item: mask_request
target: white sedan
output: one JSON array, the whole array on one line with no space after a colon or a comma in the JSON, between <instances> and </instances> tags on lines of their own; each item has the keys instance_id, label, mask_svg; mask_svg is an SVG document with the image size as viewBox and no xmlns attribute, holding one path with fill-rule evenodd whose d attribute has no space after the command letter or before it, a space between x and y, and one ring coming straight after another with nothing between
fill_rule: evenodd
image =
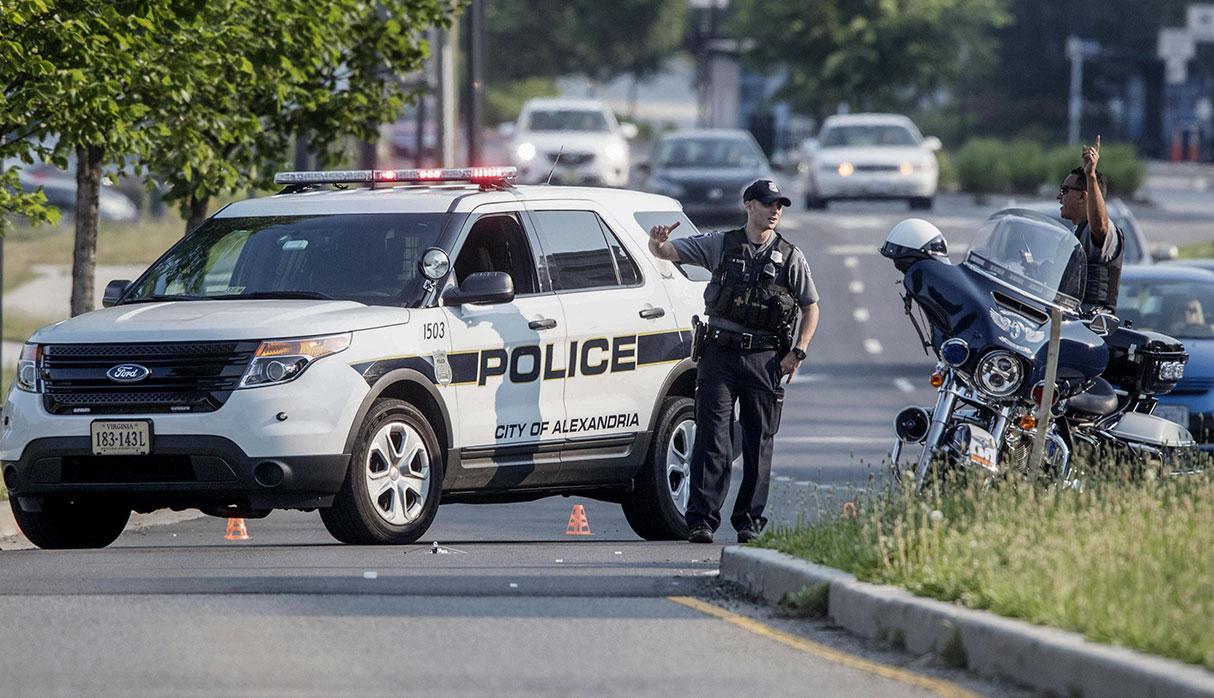
<instances>
[{"instance_id":1,"label":"white sedan","mask_svg":"<svg viewBox=\"0 0 1214 698\"><path fill-rule=\"evenodd\" d=\"M824 208L829 201L847 199L906 199L912 209L930 209L937 191L938 167L935 152L942 146L936 137L923 137L909 117L892 114L852 114L827 117L818 138L807 143L808 159L806 193L806 208Z\"/></svg>"}]
</instances>

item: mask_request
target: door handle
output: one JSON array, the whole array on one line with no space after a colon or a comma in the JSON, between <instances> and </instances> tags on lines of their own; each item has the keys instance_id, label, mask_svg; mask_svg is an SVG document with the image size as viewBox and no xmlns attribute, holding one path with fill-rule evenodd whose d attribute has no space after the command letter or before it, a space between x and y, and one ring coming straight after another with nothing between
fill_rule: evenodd
<instances>
[{"instance_id":1,"label":"door handle","mask_svg":"<svg viewBox=\"0 0 1214 698\"><path fill-rule=\"evenodd\" d=\"M542 330L555 328L557 325L557 320L550 318L545 319L535 320L528 322L528 327L533 330Z\"/></svg>"},{"instance_id":2,"label":"door handle","mask_svg":"<svg viewBox=\"0 0 1214 698\"><path fill-rule=\"evenodd\" d=\"M665 309L658 307L660 308L652 308L642 309L639 313L640 317L646 319L654 319L663 317L665 314Z\"/></svg>"}]
</instances>

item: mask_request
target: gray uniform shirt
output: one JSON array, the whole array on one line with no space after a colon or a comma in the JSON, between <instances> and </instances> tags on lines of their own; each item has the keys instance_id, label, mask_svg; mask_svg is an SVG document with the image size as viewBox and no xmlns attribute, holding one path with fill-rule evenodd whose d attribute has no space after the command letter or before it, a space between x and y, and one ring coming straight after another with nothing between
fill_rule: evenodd
<instances>
[{"instance_id":1,"label":"gray uniform shirt","mask_svg":"<svg viewBox=\"0 0 1214 698\"><path fill-rule=\"evenodd\" d=\"M671 244L678 253L680 262L699 266L709 270L715 270L724 254L726 231L704 233L670 240ZM792 258L786 261L790 289L799 306L803 307L818 302L819 298L806 258L800 250L794 246ZM711 325L738 332L749 331L744 327L724 318L711 317L709 321ZM766 243L760 246L749 244L743 249L752 257L762 254L775 242L776 236L772 235Z\"/></svg>"}]
</instances>

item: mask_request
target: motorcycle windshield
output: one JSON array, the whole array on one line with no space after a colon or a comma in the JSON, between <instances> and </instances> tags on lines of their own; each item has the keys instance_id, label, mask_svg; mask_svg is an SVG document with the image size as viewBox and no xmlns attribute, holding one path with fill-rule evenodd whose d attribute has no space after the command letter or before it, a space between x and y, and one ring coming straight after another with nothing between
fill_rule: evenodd
<instances>
[{"instance_id":1,"label":"motorcycle windshield","mask_svg":"<svg viewBox=\"0 0 1214 698\"><path fill-rule=\"evenodd\" d=\"M1078 309L1086 281L1086 257L1074 233L1058 223L1038 213L1022 209L1007 209L994 214L982 225L962 265L992 278L1033 298L1071 310Z\"/></svg>"}]
</instances>

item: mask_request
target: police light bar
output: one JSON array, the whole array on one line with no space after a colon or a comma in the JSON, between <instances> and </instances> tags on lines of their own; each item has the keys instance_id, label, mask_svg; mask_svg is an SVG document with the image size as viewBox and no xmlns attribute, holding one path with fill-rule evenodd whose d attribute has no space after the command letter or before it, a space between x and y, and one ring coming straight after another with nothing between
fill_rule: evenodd
<instances>
[{"instance_id":1,"label":"police light bar","mask_svg":"<svg viewBox=\"0 0 1214 698\"><path fill-rule=\"evenodd\" d=\"M466 168L378 170L318 171L278 172L273 181L280 185L338 184L361 183L365 184L390 183L468 182L482 184L504 184L512 182L517 177L517 167L470 167Z\"/></svg>"}]
</instances>

